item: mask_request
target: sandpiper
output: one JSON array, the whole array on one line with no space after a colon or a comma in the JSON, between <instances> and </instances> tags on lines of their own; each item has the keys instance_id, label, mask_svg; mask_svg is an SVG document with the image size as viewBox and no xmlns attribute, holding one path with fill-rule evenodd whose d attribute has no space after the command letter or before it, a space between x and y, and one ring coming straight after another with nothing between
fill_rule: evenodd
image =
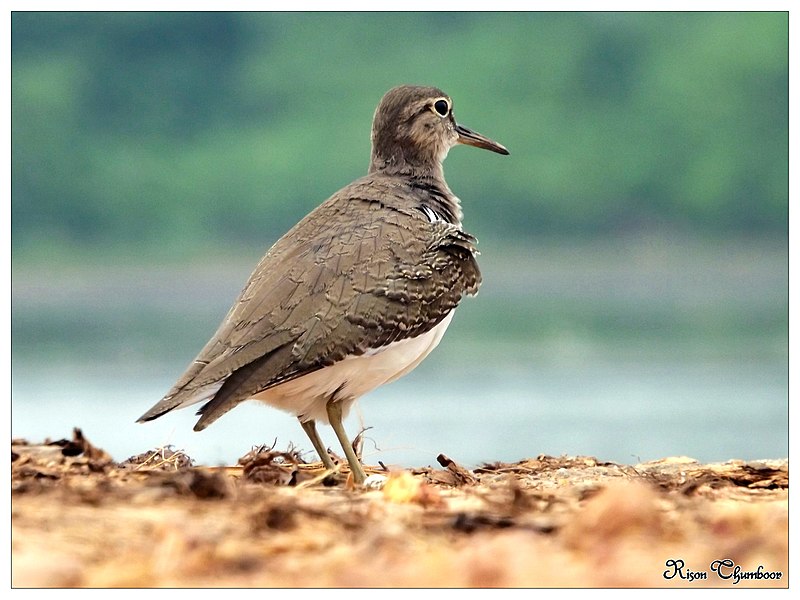
<instances>
[{"instance_id":1,"label":"sandpiper","mask_svg":"<svg viewBox=\"0 0 800 600\"><path fill-rule=\"evenodd\" d=\"M326 468L335 468L316 430L316 422L330 423L341 445L356 483L364 482L365 474L342 424L356 398L411 371L438 345L462 297L476 293L482 280L476 259L475 239L463 230L461 203L446 184L441 165L452 145L465 144L508 155L504 146L455 122L451 97L435 87L398 86L385 93L376 110L371 131L372 149L368 174L335 193L280 238L263 257L217 331L166 396L142 416L138 422L150 421L172 410L204 401L194 430L201 431L239 403L253 398L296 415Z\"/></svg>"}]
</instances>

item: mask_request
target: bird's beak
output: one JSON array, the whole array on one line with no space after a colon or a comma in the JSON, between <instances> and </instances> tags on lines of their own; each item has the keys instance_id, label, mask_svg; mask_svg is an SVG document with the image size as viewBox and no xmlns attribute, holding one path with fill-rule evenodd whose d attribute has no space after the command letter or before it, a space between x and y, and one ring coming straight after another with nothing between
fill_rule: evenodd
<instances>
[{"instance_id":1,"label":"bird's beak","mask_svg":"<svg viewBox=\"0 0 800 600\"><path fill-rule=\"evenodd\" d=\"M488 150L504 155L509 155L509 151L502 145L486 137L457 123L455 129L458 135L457 143L469 145Z\"/></svg>"}]
</instances>

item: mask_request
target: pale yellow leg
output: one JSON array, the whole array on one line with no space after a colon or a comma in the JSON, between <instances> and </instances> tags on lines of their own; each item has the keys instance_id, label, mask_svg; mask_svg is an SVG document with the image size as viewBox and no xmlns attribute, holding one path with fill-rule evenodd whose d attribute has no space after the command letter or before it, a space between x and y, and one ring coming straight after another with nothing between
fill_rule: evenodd
<instances>
[{"instance_id":1,"label":"pale yellow leg","mask_svg":"<svg viewBox=\"0 0 800 600\"><path fill-rule=\"evenodd\" d=\"M325 468L331 470L335 469L335 466L317 432L314 420L300 421L301 426L311 441Z\"/></svg>"},{"instance_id":2,"label":"pale yellow leg","mask_svg":"<svg viewBox=\"0 0 800 600\"><path fill-rule=\"evenodd\" d=\"M344 429L342 422L342 403L339 401L328 401L327 406L327 412L330 423L341 445L349 464L355 483L359 484L363 483L366 478L365 473L356 455Z\"/></svg>"}]
</instances>

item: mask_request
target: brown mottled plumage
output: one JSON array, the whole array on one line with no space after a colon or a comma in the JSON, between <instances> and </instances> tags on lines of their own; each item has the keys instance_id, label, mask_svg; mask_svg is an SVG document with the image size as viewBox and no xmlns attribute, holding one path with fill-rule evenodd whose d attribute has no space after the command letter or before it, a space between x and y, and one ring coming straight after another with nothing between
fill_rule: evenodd
<instances>
[{"instance_id":1,"label":"brown mottled plumage","mask_svg":"<svg viewBox=\"0 0 800 600\"><path fill-rule=\"evenodd\" d=\"M253 397L296 414L326 466L333 466L313 426L315 420L329 421L340 439L357 482L365 478L340 422L358 396L411 370L438 342L462 296L476 294L481 278L475 256L474 238L461 229L461 206L444 181L442 163L450 147L460 142L508 154L500 145L455 123L450 98L436 88L402 86L388 91L375 112L372 134L373 150L368 174L337 192L278 240L264 256L216 333L167 395L138 420L149 421L177 408L204 401L195 430L201 430L239 403Z\"/></svg>"}]
</instances>

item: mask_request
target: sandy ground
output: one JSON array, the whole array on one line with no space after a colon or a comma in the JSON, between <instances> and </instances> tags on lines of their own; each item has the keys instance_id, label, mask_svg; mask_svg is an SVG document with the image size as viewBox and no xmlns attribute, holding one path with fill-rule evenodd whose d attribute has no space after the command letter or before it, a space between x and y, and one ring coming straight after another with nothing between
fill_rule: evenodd
<instances>
[{"instance_id":1,"label":"sandy ground","mask_svg":"<svg viewBox=\"0 0 800 600\"><path fill-rule=\"evenodd\" d=\"M255 448L232 467L195 467L187 455L160 448L117 464L75 430L73 439L33 444L23 440L12 440L12 586L19 587L715 587L788 586L788 460L702 464L682 456L636 465L621 465L587 457L535 457L512 463L488 463L470 472L441 454L436 468L396 469L368 465L367 471L376 475L374 486L355 489L344 465L338 473L326 474L319 464L302 464L297 454Z\"/></svg>"}]
</instances>

